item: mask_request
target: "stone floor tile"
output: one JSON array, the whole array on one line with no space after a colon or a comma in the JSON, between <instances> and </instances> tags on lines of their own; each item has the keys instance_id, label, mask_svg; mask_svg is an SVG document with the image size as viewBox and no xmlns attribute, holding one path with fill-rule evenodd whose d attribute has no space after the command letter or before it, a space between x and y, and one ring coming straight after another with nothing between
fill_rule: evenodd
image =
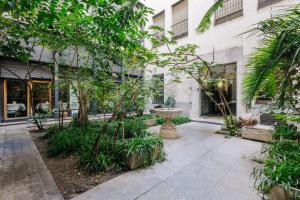
<instances>
[{"instance_id":1,"label":"stone floor tile","mask_svg":"<svg viewBox=\"0 0 300 200\"><path fill-rule=\"evenodd\" d=\"M4 198L6 200L12 199L17 200L36 200L34 199L43 200L64 200L58 189L50 173L47 169L29 134L24 129L24 127L17 128L7 127L1 127L0 132L0 146L2 154L0 154L0 193ZM51 192L45 193L45 191L49 191L52 190Z\"/></svg>"},{"instance_id":2,"label":"stone floor tile","mask_svg":"<svg viewBox=\"0 0 300 200\"><path fill-rule=\"evenodd\" d=\"M187 194L180 192L174 188L170 185L164 182L163 182L156 186L152 189L136 199L139 200L194 200L192 197L187 195Z\"/></svg>"}]
</instances>

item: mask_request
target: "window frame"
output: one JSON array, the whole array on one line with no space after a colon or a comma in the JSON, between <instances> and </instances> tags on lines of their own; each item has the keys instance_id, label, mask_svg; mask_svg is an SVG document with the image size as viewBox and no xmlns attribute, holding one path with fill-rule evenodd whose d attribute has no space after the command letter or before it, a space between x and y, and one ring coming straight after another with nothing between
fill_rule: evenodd
<instances>
[{"instance_id":1,"label":"window frame","mask_svg":"<svg viewBox=\"0 0 300 200\"><path fill-rule=\"evenodd\" d=\"M172 10L172 22L171 29L174 34L172 37L172 39L177 39L188 36L189 30L189 0L180 0L178 1L171 6ZM174 11L174 7L175 7L179 4L185 1L186 1L187 1L187 7L186 5L187 13L187 19L185 19L179 22L175 23L174 22L174 16L175 12ZM187 27L186 31L177 35L176 36L173 30L174 26L175 26L184 22L186 21L187 25Z\"/></svg>"}]
</instances>

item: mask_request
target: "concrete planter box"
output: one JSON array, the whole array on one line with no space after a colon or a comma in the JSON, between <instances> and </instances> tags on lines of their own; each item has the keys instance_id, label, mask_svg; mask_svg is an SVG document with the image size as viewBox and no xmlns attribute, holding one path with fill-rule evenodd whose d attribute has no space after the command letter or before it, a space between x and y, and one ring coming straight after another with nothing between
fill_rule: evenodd
<instances>
[{"instance_id":1,"label":"concrete planter box","mask_svg":"<svg viewBox=\"0 0 300 200\"><path fill-rule=\"evenodd\" d=\"M146 162L145 157L147 157L147 156L143 157L138 154L138 153L134 153L127 156L126 157L126 161L129 169L133 170L138 168L146 164ZM153 161L154 160L158 159L162 149L161 148L161 147L157 145L157 146L154 147L154 150L151 156L152 156Z\"/></svg>"},{"instance_id":2,"label":"concrete planter box","mask_svg":"<svg viewBox=\"0 0 300 200\"><path fill-rule=\"evenodd\" d=\"M152 119L150 119L144 120L144 124L148 127L156 126L157 125L156 118Z\"/></svg>"},{"instance_id":3,"label":"concrete planter box","mask_svg":"<svg viewBox=\"0 0 300 200\"><path fill-rule=\"evenodd\" d=\"M296 197L300 198L300 190L298 189L292 188L288 191L286 191L283 187L279 185L276 185L272 187L270 195L270 200L292 200Z\"/></svg>"},{"instance_id":4,"label":"concrete planter box","mask_svg":"<svg viewBox=\"0 0 300 200\"><path fill-rule=\"evenodd\" d=\"M271 129L265 129L253 127L254 128L247 127L243 127L242 130L242 138L254 140L258 141L267 142L271 142L272 140L273 134L273 130Z\"/></svg>"}]
</instances>

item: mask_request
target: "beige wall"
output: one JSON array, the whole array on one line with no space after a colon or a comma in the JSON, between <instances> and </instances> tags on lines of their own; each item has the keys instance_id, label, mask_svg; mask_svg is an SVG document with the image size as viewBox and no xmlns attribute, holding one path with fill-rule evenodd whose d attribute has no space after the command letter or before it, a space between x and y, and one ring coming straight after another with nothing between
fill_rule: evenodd
<instances>
[{"instance_id":1,"label":"beige wall","mask_svg":"<svg viewBox=\"0 0 300 200\"><path fill-rule=\"evenodd\" d=\"M263 19L270 18L275 11L289 5L300 3L300 0L283 0L277 3L258 9L258 0L243 0L243 16L239 17L227 22L220 24L211 26L209 30L202 34L196 30L199 23L207 10L214 2L214 0L188 0L188 12L189 26L188 36L177 39L178 45L189 44L197 44L200 48L198 53L201 55L211 55L214 49L217 55L215 60L223 64L235 62L237 65L237 110L239 115L245 114L246 110L241 98L242 89L241 85L245 71L245 66L249 56L255 47L259 45L259 40L256 36L252 37L248 37L248 35L240 35L251 28L255 24ZM172 78L167 69L157 69L149 66L146 74L149 78L153 74L165 73L165 99L169 96L174 96L181 105L189 105L186 112L193 117L199 117L200 113L200 96L197 83L191 79L187 79L182 75L183 82L180 84L171 84L170 81ZM166 32L171 31L171 27L173 24L172 6L179 1L177 0L146 0L142 3L154 9L155 14L165 10L165 26ZM167 50L165 46L159 46L159 50L163 52ZM150 17L147 27L153 24L152 17ZM146 46L151 47L150 43L146 41Z\"/></svg>"}]
</instances>

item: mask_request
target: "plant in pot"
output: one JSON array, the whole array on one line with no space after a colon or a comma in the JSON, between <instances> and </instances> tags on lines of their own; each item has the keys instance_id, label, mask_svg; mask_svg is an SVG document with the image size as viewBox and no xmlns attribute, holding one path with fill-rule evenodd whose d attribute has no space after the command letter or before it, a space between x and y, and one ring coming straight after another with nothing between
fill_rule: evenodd
<instances>
[{"instance_id":1,"label":"plant in pot","mask_svg":"<svg viewBox=\"0 0 300 200\"><path fill-rule=\"evenodd\" d=\"M144 137L140 137L129 139L125 141L124 154L125 159L129 169L135 169L143 166L147 166L152 164L153 162L164 159L163 144L162 139L157 136L151 135Z\"/></svg>"}]
</instances>

